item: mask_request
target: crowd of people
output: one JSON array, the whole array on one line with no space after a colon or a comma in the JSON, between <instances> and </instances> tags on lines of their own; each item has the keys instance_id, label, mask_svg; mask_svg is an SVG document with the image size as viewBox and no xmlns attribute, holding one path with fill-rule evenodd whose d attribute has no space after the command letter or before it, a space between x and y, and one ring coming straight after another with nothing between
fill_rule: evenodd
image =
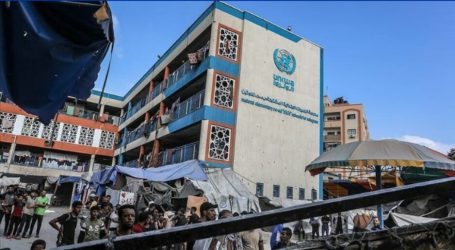
<instances>
[{"instance_id":1,"label":"crowd of people","mask_svg":"<svg viewBox=\"0 0 455 250\"><path fill-rule=\"evenodd\" d=\"M46 207L49 203L49 200L46 196L46 192L42 191L38 197L38 193L34 191L29 192L25 192L17 189L13 186L9 186L5 193L0 194L0 229L2 221L4 221L4 225L3 236L9 239L13 238L19 240L22 238L29 238L31 237L36 225L35 238L39 238L39 236ZM45 242L41 239L37 239L32 245L32 250L41 249L45 249Z\"/></svg>"},{"instance_id":2,"label":"crowd of people","mask_svg":"<svg viewBox=\"0 0 455 250\"><path fill-rule=\"evenodd\" d=\"M221 220L240 215L228 210L216 211L218 205L207 202L202 203L199 207L192 207L189 212L184 208L173 211L165 211L162 206L151 201L146 208L138 210L134 205L113 206L110 195L99 197L92 193L85 204L79 201L74 201L71 205L71 211L51 220L49 224L57 231L57 246L61 246L119 236L199 223L205 223L216 219ZM5 193L0 194L0 224L4 221L3 235L8 239L14 239L31 238L34 231L37 239L32 246L33 250L46 248L46 242L39 238L44 214L49 202L45 190L39 193L32 191L28 193L19 191L10 185ZM260 228L246 231L202 239L194 241L163 246L156 249L177 250L191 249L200 250L264 250L264 235ZM280 249L295 245L291 240L292 236L296 236L295 240L300 241L306 239L303 221L298 221L293 229L279 225L274 228L270 241L271 250ZM320 232L325 236L343 233L343 217L339 213L337 217L323 216L319 219L311 218L310 223L312 229L311 238L314 239L320 237ZM372 230L378 228L378 220L376 219ZM322 230L319 229L322 222ZM79 224L81 230L77 230ZM249 212L242 212L243 215Z\"/></svg>"}]
</instances>

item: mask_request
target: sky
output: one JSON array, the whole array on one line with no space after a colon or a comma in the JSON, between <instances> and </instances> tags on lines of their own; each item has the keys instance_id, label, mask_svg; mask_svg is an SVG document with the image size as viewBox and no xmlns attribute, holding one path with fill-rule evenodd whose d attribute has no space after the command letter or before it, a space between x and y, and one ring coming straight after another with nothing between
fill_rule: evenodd
<instances>
[{"instance_id":1,"label":"sky","mask_svg":"<svg viewBox=\"0 0 455 250\"><path fill-rule=\"evenodd\" d=\"M257 15L281 27L291 26L294 33L324 48L324 91L332 100L341 95L351 103L360 103L364 105L371 139L393 138L425 145L444 153L455 146L455 2L320 2L226 1L230 5ZM109 78L106 88L106 92L123 96L146 72L157 60L199 16L212 2L208 1L162 2L133 2L111 1L110 5L114 18L114 27L116 39ZM107 63L107 56L95 88L101 89Z\"/></svg>"}]
</instances>

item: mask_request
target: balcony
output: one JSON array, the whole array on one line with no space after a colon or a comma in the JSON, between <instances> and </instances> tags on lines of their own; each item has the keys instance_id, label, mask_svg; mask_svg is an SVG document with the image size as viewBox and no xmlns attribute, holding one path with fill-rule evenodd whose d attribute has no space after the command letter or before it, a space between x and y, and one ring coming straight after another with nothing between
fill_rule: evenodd
<instances>
[{"instance_id":1,"label":"balcony","mask_svg":"<svg viewBox=\"0 0 455 250\"><path fill-rule=\"evenodd\" d=\"M180 80L189 73L196 69L198 65L202 62L208 57L209 53L209 44L208 44L202 48L201 51L199 64L191 64L189 60L185 61L182 65L170 74L168 78L155 85L152 91L149 95L132 105L131 109L122 116L119 123L122 123L131 117L143 107L168 88L173 85Z\"/></svg>"},{"instance_id":2,"label":"balcony","mask_svg":"<svg viewBox=\"0 0 455 250\"><path fill-rule=\"evenodd\" d=\"M174 164L186 161L196 159L198 158L199 143L198 141L196 142L190 143L182 146L170 149L165 150L159 153L158 157L158 161L156 162L157 166L162 166L172 164Z\"/></svg>"},{"instance_id":3,"label":"balcony","mask_svg":"<svg viewBox=\"0 0 455 250\"><path fill-rule=\"evenodd\" d=\"M69 110L63 109L59 111L59 114L63 114L69 116L75 117L92 120L96 121L105 122L115 125L119 125L119 117L106 114L103 114L100 118L99 113L100 112L81 109L76 112L73 111L75 110Z\"/></svg>"},{"instance_id":4,"label":"balcony","mask_svg":"<svg viewBox=\"0 0 455 250\"><path fill-rule=\"evenodd\" d=\"M137 168L138 166L138 159L134 159L136 160L132 160L124 163L123 165L126 167L132 167Z\"/></svg>"},{"instance_id":5,"label":"balcony","mask_svg":"<svg viewBox=\"0 0 455 250\"><path fill-rule=\"evenodd\" d=\"M203 90L176 105L172 120L176 120L200 108L203 104L204 100L205 90Z\"/></svg>"},{"instance_id":6,"label":"balcony","mask_svg":"<svg viewBox=\"0 0 455 250\"><path fill-rule=\"evenodd\" d=\"M72 162L52 160L43 160L43 158L35 155L27 156L21 156L15 155L14 159L12 160L12 164L29 167L46 168L63 170L68 171L83 172L87 172L89 166L87 162Z\"/></svg>"},{"instance_id":7,"label":"balcony","mask_svg":"<svg viewBox=\"0 0 455 250\"><path fill-rule=\"evenodd\" d=\"M341 141L341 135L325 135L324 137L324 141L335 141L333 142Z\"/></svg>"}]
</instances>

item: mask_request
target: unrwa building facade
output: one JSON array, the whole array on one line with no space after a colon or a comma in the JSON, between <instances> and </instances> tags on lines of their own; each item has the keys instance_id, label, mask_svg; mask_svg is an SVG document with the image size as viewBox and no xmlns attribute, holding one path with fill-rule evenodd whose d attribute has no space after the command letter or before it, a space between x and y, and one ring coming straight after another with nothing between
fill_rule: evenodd
<instances>
[{"instance_id":1,"label":"unrwa building facade","mask_svg":"<svg viewBox=\"0 0 455 250\"><path fill-rule=\"evenodd\" d=\"M232 168L243 180L252 192L260 196L294 199L307 199L319 197L320 182L319 177L312 177L303 170L305 166L320 154L322 146L322 48L246 11L241 11L221 2L215 2L203 13L124 97L124 115L119 126L120 143L115 152L118 165L156 167L192 159L197 159L205 163L206 168Z\"/></svg>"}]
</instances>

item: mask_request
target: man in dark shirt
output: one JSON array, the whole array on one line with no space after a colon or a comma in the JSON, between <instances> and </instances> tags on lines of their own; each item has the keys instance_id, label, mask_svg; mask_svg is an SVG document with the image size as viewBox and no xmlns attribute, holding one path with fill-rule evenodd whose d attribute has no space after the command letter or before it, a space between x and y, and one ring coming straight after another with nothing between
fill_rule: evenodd
<instances>
[{"instance_id":1,"label":"man in dark shirt","mask_svg":"<svg viewBox=\"0 0 455 250\"><path fill-rule=\"evenodd\" d=\"M55 218L48 223L59 232L58 237L57 246L68 245L74 244L74 240L77 223L79 214L82 208L82 203L79 201L74 201L72 204L72 212L64 214L59 217Z\"/></svg>"},{"instance_id":2,"label":"man in dark shirt","mask_svg":"<svg viewBox=\"0 0 455 250\"><path fill-rule=\"evenodd\" d=\"M290 240L292 236L292 231L290 228L286 227L284 228L283 228L280 234L280 240L273 248L272 246L272 250L279 249L281 249L296 245L296 244L291 242Z\"/></svg>"}]
</instances>

